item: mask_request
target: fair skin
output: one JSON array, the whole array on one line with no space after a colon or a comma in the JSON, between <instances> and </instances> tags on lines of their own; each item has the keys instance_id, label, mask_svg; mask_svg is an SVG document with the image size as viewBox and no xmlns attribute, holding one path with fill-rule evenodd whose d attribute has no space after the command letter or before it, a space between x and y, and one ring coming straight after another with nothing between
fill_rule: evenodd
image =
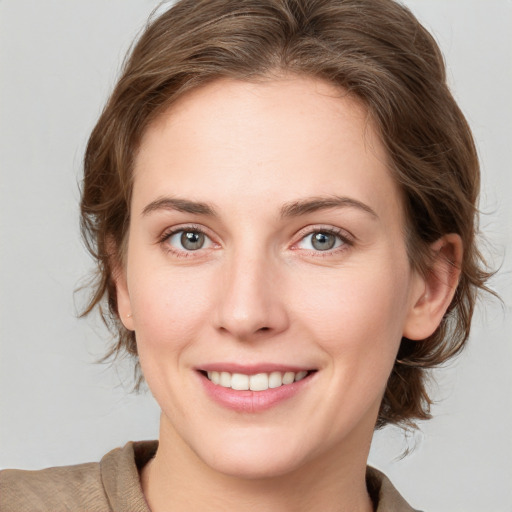
<instances>
[{"instance_id":1,"label":"fair skin","mask_svg":"<svg viewBox=\"0 0 512 512\"><path fill-rule=\"evenodd\" d=\"M119 312L125 327L135 331L144 376L162 410L159 448L155 458L141 472L142 487L152 511L219 510L284 511L369 511L373 508L365 487L366 461L379 406L402 336L418 341L433 333L452 297L458 276L445 257L457 262L461 252L459 238L449 234L431 247L437 257L433 272L425 279L410 268L403 234L404 222L400 196L388 169L386 154L362 104L323 81L285 76L279 80L254 83L221 80L188 93L147 128L135 160L131 217L125 263L117 278ZM297 382L267 389L270 373L291 374ZM238 390L225 387L239 379L243 386L254 374L263 374L252 382L263 390ZM214 372L224 372L228 381L219 383Z\"/></svg>"}]
</instances>

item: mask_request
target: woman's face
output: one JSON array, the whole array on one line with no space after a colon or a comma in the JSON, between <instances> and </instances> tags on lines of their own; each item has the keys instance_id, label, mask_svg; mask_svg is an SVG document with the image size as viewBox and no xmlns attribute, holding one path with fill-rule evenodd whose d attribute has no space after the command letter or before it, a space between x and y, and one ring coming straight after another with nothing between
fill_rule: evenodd
<instances>
[{"instance_id":1,"label":"woman's face","mask_svg":"<svg viewBox=\"0 0 512 512\"><path fill-rule=\"evenodd\" d=\"M386 382L424 284L408 263L404 238L404 222L399 193L387 167L385 153L364 107L355 99L321 81L296 77L258 84L223 80L190 92L147 128L135 161L134 184L125 273L118 281L119 309L126 327L135 330L142 371L162 411L162 433L185 455L224 473L252 477L284 474L315 463L327 464L342 457L365 460Z\"/></svg>"}]
</instances>

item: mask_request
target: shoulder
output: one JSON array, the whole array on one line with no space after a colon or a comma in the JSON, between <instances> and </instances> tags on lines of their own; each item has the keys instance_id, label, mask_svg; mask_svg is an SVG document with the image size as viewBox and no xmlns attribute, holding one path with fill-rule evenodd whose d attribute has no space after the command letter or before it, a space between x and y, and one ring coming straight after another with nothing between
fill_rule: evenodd
<instances>
[{"instance_id":1,"label":"shoulder","mask_svg":"<svg viewBox=\"0 0 512 512\"><path fill-rule=\"evenodd\" d=\"M411 507L393 485L389 479L380 471L372 467L367 467L366 479L368 491L375 505L376 512L420 512Z\"/></svg>"},{"instance_id":2,"label":"shoulder","mask_svg":"<svg viewBox=\"0 0 512 512\"><path fill-rule=\"evenodd\" d=\"M100 462L82 464L70 466L54 467L36 471L16 470L11 469L0 472L0 512L31 512L63 510L88 510L86 512L128 510L147 512L147 506L141 490L138 475L138 468L142 467L156 452L156 442L141 442L139 443L127 443L124 447L113 450L104 456Z\"/></svg>"},{"instance_id":3,"label":"shoulder","mask_svg":"<svg viewBox=\"0 0 512 512\"><path fill-rule=\"evenodd\" d=\"M54 467L36 471L14 470L5 470L0 473L0 508L2 512L12 511L22 512L27 511L60 510L64 508L70 510L76 509L99 510L110 510L102 485L99 463L87 463L73 466Z\"/></svg>"}]
</instances>

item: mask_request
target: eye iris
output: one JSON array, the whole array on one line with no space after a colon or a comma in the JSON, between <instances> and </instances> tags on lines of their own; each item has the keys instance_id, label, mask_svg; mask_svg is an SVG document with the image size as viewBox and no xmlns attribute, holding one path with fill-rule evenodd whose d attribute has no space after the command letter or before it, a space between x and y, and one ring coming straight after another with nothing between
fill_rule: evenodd
<instances>
[{"instance_id":1,"label":"eye iris","mask_svg":"<svg viewBox=\"0 0 512 512\"><path fill-rule=\"evenodd\" d=\"M323 251L328 250L333 248L335 244L335 236L329 233L321 232L312 234L312 246L319 251Z\"/></svg>"},{"instance_id":2,"label":"eye iris","mask_svg":"<svg viewBox=\"0 0 512 512\"><path fill-rule=\"evenodd\" d=\"M205 237L203 233L186 231L181 234L181 243L184 248L192 251L200 249L204 245L204 241Z\"/></svg>"}]
</instances>

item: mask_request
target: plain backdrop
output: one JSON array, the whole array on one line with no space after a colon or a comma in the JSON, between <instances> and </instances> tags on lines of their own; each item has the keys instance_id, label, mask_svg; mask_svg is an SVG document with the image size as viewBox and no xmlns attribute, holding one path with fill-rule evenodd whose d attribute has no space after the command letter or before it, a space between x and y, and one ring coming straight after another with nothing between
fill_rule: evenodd
<instances>
[{"instance_id":1,"label":"plain backdrop","mask_svg":"<svg viewBox=\"0 0 512 512\"><path fill-rule=\"evenodd\" d=\"M83 151L88 135L112 87L126 49L157 4L156 0L0 0L0 467L38 468L98 460L105 452L130 440L157 438L159 411L150 393L130 394L131 366L124 361L114 367L93 363L105 349L108 338L97 317L79 321L76 314L84 295L73 294L92 266L80 241L78 227L78 189ZM446 57L451 86L474 131L482 163L483 178L481 226L489 241L493 264L502 268L491 284L501 295L505 304L486 299L478 309L468 350L450 366L436 372L434 420L421 424L420 432L408 436L390 427L376 434L369 462L384 470L413 506L436 512L510 512L512 508L512 146L512 2L508 0L409 0L405 2L434 34ZM412 451L406 458L400 458L405 450Z\"/></svg>"}]
</instances>

